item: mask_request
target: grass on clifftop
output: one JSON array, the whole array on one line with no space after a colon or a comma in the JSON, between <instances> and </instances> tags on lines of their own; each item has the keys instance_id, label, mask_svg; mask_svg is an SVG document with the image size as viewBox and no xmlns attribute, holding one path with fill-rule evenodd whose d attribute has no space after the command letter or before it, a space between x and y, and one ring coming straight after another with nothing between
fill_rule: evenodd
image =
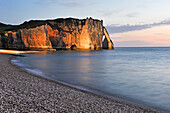
<instances>
[{"instance_id":1,"label":"grass on clifftop","mask_svg":"<svg viewBox=\"0 0 170 113\"><path fill-rule=\"evenodd\" d=\"M64 32L68 32L70 33L73 31L67 31L63 30L60 26L55 26L56 23L65 23L66 25L75 24L73 25L77 26L81 23L79 23L80 20L82 25L86 24L85 23L85 20L87 19L83 19L67 18L57 18L59 19L49 20L34 20L26 21L23 23L19 25L5 25L7 24L0 23L0 34L6 33L4 32L7 31L16 31L20 29L24 29L25 27L25 29L34 28L38 26L44 25L47 24L51 26L52 28L57 29L58 29ZM94 21L98 21L100 20L96 20ZM53 22L53 26L52 24Z\"/></svg>"}]
</instances>

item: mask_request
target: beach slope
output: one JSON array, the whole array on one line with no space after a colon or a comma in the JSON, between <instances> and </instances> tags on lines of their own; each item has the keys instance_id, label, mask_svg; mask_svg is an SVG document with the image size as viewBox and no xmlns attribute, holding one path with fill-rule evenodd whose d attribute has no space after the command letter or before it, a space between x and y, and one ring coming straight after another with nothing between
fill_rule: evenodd
<instances>
[{"instance_id":1,"label":"beach slope","mask_svg":"<svg viewBox=\"0 0 170 113\"><path fill-rule=\"evenodd\" d=\"M17 66L11 64L11 59L16 57L11 55L0 54L0 112L103 112L126 113L150 113L161 112L155 110L151 108L141 106L117 100L118 99L111 99L104 97L91 93L70 87L38 76L33 75L30 73L25 71Z\"/></svg>"}]
</instances>

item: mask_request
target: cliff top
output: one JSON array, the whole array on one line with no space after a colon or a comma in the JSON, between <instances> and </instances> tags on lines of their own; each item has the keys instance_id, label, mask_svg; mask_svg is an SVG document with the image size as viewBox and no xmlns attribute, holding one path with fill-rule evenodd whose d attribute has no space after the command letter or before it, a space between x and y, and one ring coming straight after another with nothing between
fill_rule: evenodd
<instances>
[{"instance_id":1,"label":"cliff top","mask_svg":"<svg viewBox=\"0 0 170 113\"><path fill-rule=\"evenodd\" d=\"M34 20L26 21L23 23L19 25L8 25L1 23L0 24L0 34L2 34L6 31L15 31L17 30L26 28L26 29L30 28L34 28L38 26L45 25L45 24L52 25L50 24L54 22L57 23L61 23L66 22L66 24L69 24L73 22L76 24L74 25L79 25L78 21L79 22L80 20L82 24L85 24L85 20L87 19L68 18L56 18L58 19L53 19L49 20L51 19L45 20ZM101 20L93 19L95 21L99 21ZM92 19L91 16L90 18L86 18L88 19Z\"/></svg>"}]
</instances>

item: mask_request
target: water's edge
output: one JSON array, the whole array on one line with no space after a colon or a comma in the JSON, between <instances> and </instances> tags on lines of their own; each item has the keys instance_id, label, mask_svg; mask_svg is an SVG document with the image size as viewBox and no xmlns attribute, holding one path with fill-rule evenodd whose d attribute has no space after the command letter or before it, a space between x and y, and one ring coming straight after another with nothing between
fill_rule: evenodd
<instances>
[{"instance_id":1,"label":"water's edge","mask_svg":"<svg viewBox=\"0 0 170 113\"><path fill-rule=\"evenodd\" d=\"M21 63L16 59L19 57L21 57L21 56L15 56L15 57L11 59L11 64L16 66L21 67L19 68L35 76L41 77L41 78L52 81L65 86L71 88L87 93L98 96L104 98L113 100L113 101L129 105L129 104L136 107L140 107L145 109L156 110L159 112L170 112L170 111L150 105L148 105L144 103L140 102L137 100L130 98L123 97L119 95L113 95L109 94L111 95L104 93L106 92L99 91L95 89L91 89L86 87L80 86L73 84L69 83L59 80L54 80L44 75L44 73L37 69L31 69L25 66L27 65ZM23 56L25 57L27 56L23 55L22 56L23 58Z\"/></svg>"}]
</instances>

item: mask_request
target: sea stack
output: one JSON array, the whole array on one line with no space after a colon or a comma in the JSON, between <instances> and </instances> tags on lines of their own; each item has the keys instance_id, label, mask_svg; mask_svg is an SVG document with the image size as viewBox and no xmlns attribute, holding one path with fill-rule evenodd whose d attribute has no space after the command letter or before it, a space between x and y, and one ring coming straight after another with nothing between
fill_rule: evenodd
<instances>
[{"instance_id":1,"label":"sea stack","mask_svg":"<svg viewBox=\"0 0 170 113\"><path fill-rule=\"evenodd\" d=\"M0 48L9 49L30 50L34 50L59 49L70 49L85 50L89 50L110 49L114 49L114 46L105 27L103 25L103 21L90 18L82 19L67 18L63 19L64 18L58 18L60 19L50 20L32 20L28 22L24 22L23 24L19 25L11 26L13 25L3 25L2 28L0 23ZM103 35L105 35L105 39L102 43Z\"/></svg>"}]
</instances>

